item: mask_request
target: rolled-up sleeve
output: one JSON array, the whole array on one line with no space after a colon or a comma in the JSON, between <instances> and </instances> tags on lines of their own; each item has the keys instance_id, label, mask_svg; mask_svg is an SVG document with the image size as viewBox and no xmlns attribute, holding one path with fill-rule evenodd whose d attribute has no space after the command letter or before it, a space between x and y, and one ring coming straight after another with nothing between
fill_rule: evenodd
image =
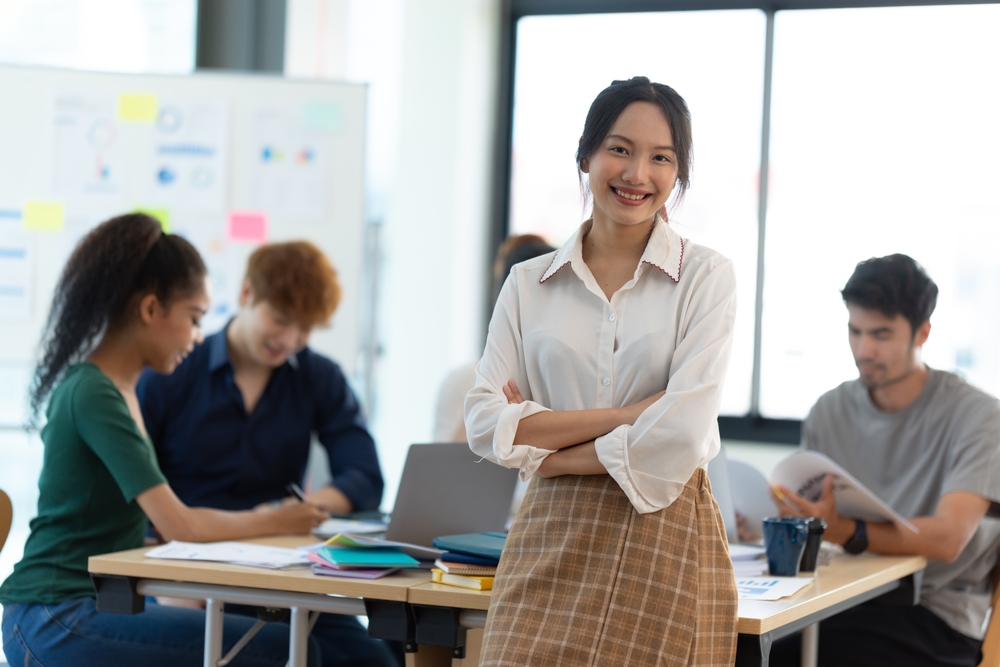
<instances>
[{"instance_id":1,"label":"rolled-up sleeve","mask_svg":"<svg viewBox=\"0 0 1000 667\"><path fill-rule=\"evenodd\" d=\"M638 512L651 513L667 507L677 498L696 469L707 464L719 451L720 443L717 420L723 385L731 352L736 306L735 276L731 262L727 260L707 273L698 287L691 292L679 329L678 343L673 355L665 395L645 410L633 425L623 425L595 441L598 458L616 480Z\"/></svg>"},{"instance_id":2,"label":"rolled-up sleeve","mask_svg":"<svg viewBox=\"0 0 1000 667\"><path fill-rule=\"evenodd\" d=\"M465 424L470 447L476 454L505 467L520 469L521 480L528 480L551 451L516 442L515 434L520 420L549 409L531 400L531 388L528 382L520 333L517 280L514 273L505 282L490 322L488 337L483 357L476 370L476 385L465 398ZM508 404L502 389L510 379L514 381L525 400L519 404Z\"/></svg>"}]
</instances>

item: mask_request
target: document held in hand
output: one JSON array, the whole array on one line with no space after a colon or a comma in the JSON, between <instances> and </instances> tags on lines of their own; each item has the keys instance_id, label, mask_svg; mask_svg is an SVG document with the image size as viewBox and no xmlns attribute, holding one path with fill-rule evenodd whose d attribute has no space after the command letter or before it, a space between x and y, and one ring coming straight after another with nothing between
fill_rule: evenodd
<instances>
[{"instance_id":1,"label":"document held in hand","mask_svg":"<svg viewBox=\"0 0 1000 667\"><path fill-rule=\"evenodd\" d=\"M811 502L817 501L821 496L824 478L829 474L834 474L834 491L837 513L845 517L874 522L894 522L904 526L915 533L920 532L914 525L879 498L848 472L825 455L811 451L800 451L790 455L777 464L771 474L772 483L779 484L794 491Z\"/></svg>"}]
</instances>

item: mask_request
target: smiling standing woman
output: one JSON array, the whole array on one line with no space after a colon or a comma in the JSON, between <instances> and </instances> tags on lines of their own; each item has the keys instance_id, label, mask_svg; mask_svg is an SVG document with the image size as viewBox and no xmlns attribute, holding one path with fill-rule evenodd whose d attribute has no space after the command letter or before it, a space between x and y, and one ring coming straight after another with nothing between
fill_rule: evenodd
<instances>
[{"instance_id":1,"label":"smiling standing woman","mask_svg":"<svg viewBox=\"0 0 1000 667\"><path fill-rule=\"evenodd\" d=\"M481 665L732 665L735 659L737 595L723 524L704 468L720 449L717 418L730 353L735 311L735 277L731 262L716 252L684 240L666 223L665 204L675 190L678 199L689 186L692 141L689 112L683 99L670 87L639 77L614 83L598 95L588 113L576 158L580 173L588 174L594 213L559 251L516 265L507 279L491 320L485 354L477 370L477 384L466 400L466 427L474 452L533 478L503 550L486 627Z\"/></svg>"},{"instance_id":2,"label":"smiling standing woman","mask_svg":"<svg viewBox=\"0 0 1000 667\"><path fill-rule=\"evenodd\" d=\"M148 521L166 538L195 542L235 539L282 533L305 534L327 516L313 503L299 503L268 511L231 512L189 507L178 499L160 472L134 392L140 375L146 367L170 374L201 339L199 322L209 305L205 267L196 250L184 238L163 233L157 221L140 213L114 218L96 227L75 248L57 285L32 391L33 415L48 399L47 420L41 434L45 446L37 512L21 560L0 588L4 652L11 665L86 667L108 665L147 667L202 664L205 611L149 605L146 612L132 616L99 613L87 567L88 556L142 547ZM263 628L234 660L233 665L283 666L287 658L288 626L272 622ZM226 614L223 643L231 647L254 622L251 618ZM319 645L310 640L310 664L319 665Z\"/></svg>"}]
</instances>

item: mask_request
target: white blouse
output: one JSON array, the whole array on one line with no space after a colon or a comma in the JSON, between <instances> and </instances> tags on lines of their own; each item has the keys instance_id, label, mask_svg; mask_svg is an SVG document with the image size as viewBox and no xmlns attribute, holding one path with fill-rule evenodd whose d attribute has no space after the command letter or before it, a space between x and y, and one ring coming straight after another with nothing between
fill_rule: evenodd
<instances>
[{"instance_id":1,"label":"white blouse","mask_svg":"<svg viewBox=\"0 0 1000 667\"><path fill-rule=\"evenodd\" d=\"M618 483L640 514L664 509L676 499L695 470L706 465L720 450L717 419L732 342L736 303L735 275L731 261L717 252L683 239L659 217L632 279L614 294L609 302L582 257L582 241L592 222L586 221L560 250L515 265L504 285L492 316L484 355L476 370L476 384L465 400L465 423L472 451L508 468L520 468L522 480L530 478L551 451L513 440L519 420L545 410L563 411L627 406L665 389L667 393L644 411L633 425L623 425L596 439L597 457ZM509 406L501 388L513 378L525 402Z\"/></svg>"}]
</instances>

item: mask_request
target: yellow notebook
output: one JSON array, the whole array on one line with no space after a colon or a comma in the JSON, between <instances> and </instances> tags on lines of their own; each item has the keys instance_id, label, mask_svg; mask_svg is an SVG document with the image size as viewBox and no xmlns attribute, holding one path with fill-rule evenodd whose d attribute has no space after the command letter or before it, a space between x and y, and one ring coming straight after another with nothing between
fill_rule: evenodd
<instances>
[{"instance_id":1,"label":"yellow notebook","mask_svg":"<svg viewBox=\"0 0 1000 667\"><path fill-rule=\"evenodd\" d=\"M476 590L491 590L493 586L494 576L473 576L450 574L436 568L431 569L433 582Z\"/></svg>"}]
</instances>

